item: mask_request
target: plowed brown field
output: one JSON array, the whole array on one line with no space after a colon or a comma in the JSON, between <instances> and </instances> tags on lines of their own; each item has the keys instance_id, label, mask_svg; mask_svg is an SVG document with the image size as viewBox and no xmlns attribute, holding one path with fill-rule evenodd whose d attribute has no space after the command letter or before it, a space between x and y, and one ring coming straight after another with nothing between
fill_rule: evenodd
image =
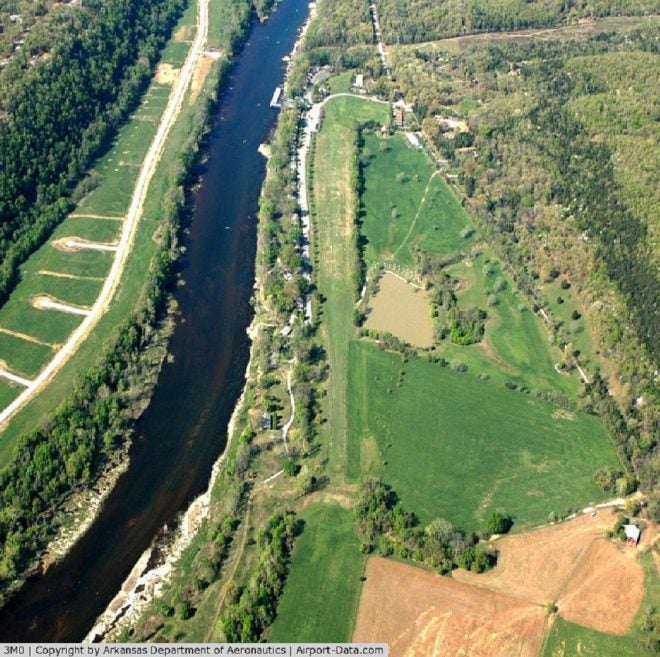
<instances>
[{"instance_id":1,"label":"plowed brown field","mask_svg":"<svg viewBox=\"0 0 660 657\"><path fill-rule=\"evenodd\" d=\"M496 542L499 553L497 568L480 576L459 569L451 580L408 565L379 558L370 559L353 640L384 641L390 643L390 655L452 657L456 655L485 656L538 655L549 625L546 604L555 602L561 615L568 620L602 632L626 634L643 598L645 573L636 559L637 550L605 540L604 531L612 527L615 520L613 510L600 510L597 515L583 515L571 521L525 534L506 537Z\"/></svg>"}]
</instances>

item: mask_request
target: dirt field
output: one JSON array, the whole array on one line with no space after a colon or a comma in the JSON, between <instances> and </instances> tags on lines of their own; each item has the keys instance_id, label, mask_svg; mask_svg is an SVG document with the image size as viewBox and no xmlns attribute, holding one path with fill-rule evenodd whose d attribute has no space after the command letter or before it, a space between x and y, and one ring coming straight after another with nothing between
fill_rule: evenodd
<instances>
[{"instance_id":1,"label":"dirt field","mask_svg":"<svg viewBox=\"0 0 660 657\"><path fill-rule=\"evenodd\" d=\"M541 648L548 617L544 609L524 601L512 599L496 592L479 590L469 585L410 566L380 558L371 558L368 564L353 640L367 642L389 642L390 656L421 657L467 655L474 657L532 657L537 655Z\"/></svg>"},{"instance_id":2,"label":"dirt field","mask_svg":"<svg viewBox=\"0 0 660 657\"><path fill-rule=\"evenodd\" d=\"M641 603L644 591L644 572L636 557L638 550L603 539L604 531L612 527L615 517L613 510L601 510L594 516L587 514L569 522L521 535L510 536L497 541L499 555L497 567L489 573L478 575L460 570L454 572L454 579L442 578L413 567L381 559L370 560L367 581L363 590L354 639L389 641L392 655L537 655L547 629L546 604L555 602L560 615L566 619L598 631L621 635L627 632ZM656 535L654 528L650 528L640 550ZM391 591L397 591L396 599L391 597Z\"/></svg>"},{"instance_id":3,"label":"dirt field","mask_svg":"<svg viewBox=\"0 0 660 657\"><path fill-rule=\"evenodd\" d=\"M156 69L155 78L156 82L166 85L173 85L178 77L180 70L167 63L160 63Z\"/></svg>"},{"instance_id":4,"label":"dirt field","mask_svg":"<svg viewBox=\"0 0 660 657\"><path fill-rule=\"evenodd\" d=\"M430 313L428 294L424 291L414 287L393 274L386 272L380 280L380 290L371 300L370 304L371 310L365 324L366 328L387 332L412 345L423 348L433 346L433 330Z\"/></svg>"}]
</instances>

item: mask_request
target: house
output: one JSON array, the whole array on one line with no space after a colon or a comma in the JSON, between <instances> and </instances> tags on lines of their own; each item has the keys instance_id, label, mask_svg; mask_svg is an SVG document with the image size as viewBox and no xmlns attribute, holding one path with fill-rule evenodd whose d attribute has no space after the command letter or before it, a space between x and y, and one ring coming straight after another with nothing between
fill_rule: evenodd
<instances>
[{"instance_id":1,"label":"house","mask_svg":"<svg viewBox=\"0 0 660 657\"><path fill-rule=\"evenodd\" d=\"M273 430L273 421L272 414L268 412L264 412L260 419L261 430Z\"/></svg>"},{"instance_id":2,"label":"house","mask_svg":"<svg viewBox=\"0 0 660 657\"><path fill-rule=\"evenodd\" d=\"M404 125L404 115L402 109L398 108L394 108L394 121L396 126L399 127L403 127Z\"/></svg>"},{"instance_id":3,"label":"house","mask_svg":"<svg viewBox=\"0 0 660 657\"><path fill-rule=\"evenodd\" d=\"M633 547L637 546L640 538L641 533L640 529L636 526L631 524L623 525L623 529L626 537L626 543Z\"/></svg>"},{"instance_id":4,"label":"house","mask_svg":"<svg viewBox=\"0 0 660 657\"><path fill-rule=\"evenodd\" d=\"M364 84L364 75L360 73L355 75L355 79L354 86L357 88L363 88Z\"/></svg>"}]
</instances>

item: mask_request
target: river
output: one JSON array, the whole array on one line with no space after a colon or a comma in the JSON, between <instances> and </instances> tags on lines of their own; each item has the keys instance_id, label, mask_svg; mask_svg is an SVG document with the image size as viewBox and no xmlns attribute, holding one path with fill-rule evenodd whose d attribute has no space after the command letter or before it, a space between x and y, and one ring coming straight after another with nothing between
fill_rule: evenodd
<instances>
[{"instance_id":1,"label":"river","mask_svg":"<svg viewBox=\"0 0 660 657\"><path fill-rule=\"evenodd\" d=\"M138 558L151 543L155 535L207 487L213 463L224 450L228 422L241 391L249 354L249 342L245 331L253 316L249 301L253 288L258 198L265 171L265 161L256 149L267 139L278 114L268 106L274 89L281 82L285 68L281 58L291 52L298 32L308 13L308 0L283 0L266 23L255 23L225 85L207 147L200 188L194 193L185 253L181 266L184 284L174 292L181 312L169 347L174 361L163 366L153 399L137 425L130 454L131 466L118 482L92 527L61 563L48 569L47 574L31 578L0 613L0 641L80 641L119 589Z\"/></svg>"}]
</instances>

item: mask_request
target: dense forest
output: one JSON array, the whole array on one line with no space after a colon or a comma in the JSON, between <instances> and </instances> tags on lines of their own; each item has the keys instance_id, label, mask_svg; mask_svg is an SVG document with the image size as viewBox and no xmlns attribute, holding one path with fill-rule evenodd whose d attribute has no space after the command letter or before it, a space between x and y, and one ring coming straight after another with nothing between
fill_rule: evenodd
<instances>
[{"instance_id":1,"label":"dense forest","mask_svg":"<svg viewBox=\"0 0 660 657\"><path fill-rule=\"evenodd\" d=\"M588 39L475 44L461 52L408 48L393 50L395 87L414 105L416 117L444 166L456 172L473 214L509 266L517 284L547 313L552 313L542 289L562 275L588 317L602 355L616 371L618 406L609 395L607 382L598 374L587 388L588 407L602 415L624 461L632 465L645 491L653 490L657 483L658 391L654 373L660 361L660 336L656 328L660 293L657 242L658 191L652 180L657 155L656 110L659 98L657 28L652 26L619 34L605 32ZM580 359L573 345L575 327L571 323L551 321L556 342ZM465 119L468 131L458 132L447 127L446 118Z\"/></svg>"},{"instance_id":2,"label":"dense forest","mask_svg":"<svg viewBox=\"0 0 660 657\"><path fill-rule=\"evenodd\" d=\"M29 34L22 49L0 74L0 261L0 302L5 300L15 281L19 265L44 239L70 208L69 195L128 112L136 103L149 78L157 55L186 0L147 0L137 3L126 0L88 1L82 9L73 6L49 13Z\"/></svg>"},{"instance_id":3,"label":"dense forest","mask_svg":"<svg viewBox=\"0 0 660 657\"><path fill-rule=\"evenodd\" d=\"M495 2L488 0L412 0L406 3L395 0L379 0L378 5L383 37L387 44L413 43L478 32L514 30L549 27L576 22L581 19L598 18L609 16L633 16L657 13L659 6L656 0L598 0L591 2L580 0L502 0Z\"/></svg>"}]
</instances>

